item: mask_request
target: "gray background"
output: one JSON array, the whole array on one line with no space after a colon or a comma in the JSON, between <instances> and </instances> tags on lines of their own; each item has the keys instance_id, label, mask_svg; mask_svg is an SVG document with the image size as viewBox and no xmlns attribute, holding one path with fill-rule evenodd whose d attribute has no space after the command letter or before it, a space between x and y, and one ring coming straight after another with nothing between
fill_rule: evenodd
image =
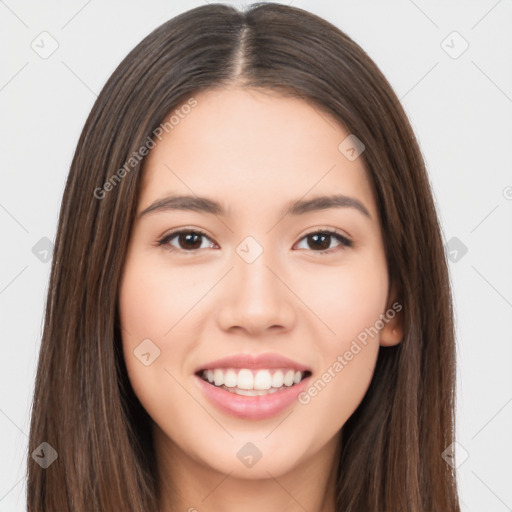
<instances>
[{"instance_id":1,"label":"gray background","mask_svg":"<svg viewBox=\"0 0 512 512\"><path fill-rule=\"evenodd\" d=\"M292 0L292 4L319 14L342 29L365 49L386 75L407 111L426 160L450 258L450 271L455 297L458 359L457 436L459 445L455 452L463 511L512 511L511 461L512 457L512 354L510 328L512 308L512 169L512 4L511 0L453 1L404 0L389 2L343 0L338 2ZM58 211L66 177L79 134L97 94L122 58L150 31L177 14L203 2L73 0L48 2L0 0L0 136L1 146L0 227L1 231L0 272L1 349L0 364L0 512L25 510L25 457L31 403L50 265L48 248L55 235Z\"/></svg>"}]
</instances>

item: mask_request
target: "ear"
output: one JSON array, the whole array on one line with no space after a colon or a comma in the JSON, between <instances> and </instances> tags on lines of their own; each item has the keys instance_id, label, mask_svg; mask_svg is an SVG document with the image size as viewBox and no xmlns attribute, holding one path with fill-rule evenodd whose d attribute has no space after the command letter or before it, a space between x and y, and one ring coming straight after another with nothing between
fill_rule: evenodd
<instances>
[{"instance_id":1,"label":"ear","mask_svg":"<svg viewBox=\"0 0 512 512\"><path fill-rule=\"evenodd\" d=\"M390 287L386 309L384 313L385 317L383 321L384 325L380 332L380 346L393 346L398 344L402 341L404 332L403 325L403 306L398 298L397 288L394 283Z\"/></svg>"}]
</instances>

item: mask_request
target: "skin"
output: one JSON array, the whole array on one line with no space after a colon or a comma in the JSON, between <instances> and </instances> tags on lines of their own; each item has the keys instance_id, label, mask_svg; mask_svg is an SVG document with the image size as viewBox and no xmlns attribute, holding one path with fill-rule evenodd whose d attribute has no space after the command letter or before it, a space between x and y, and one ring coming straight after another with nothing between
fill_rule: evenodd
<instances>
[{"instance_id":1,"label":"skin","mask_svg":"<svg viewBox=\"0 0 512 512\"><path fill-rule=\"evenodd\" d=\"M402 338L401 314L388 322L308 404L295 403L277 416L263 420L240 419L221 412L203 395L193 371L207 362L236 353L276 352L312 367L313 380L320 378L363 330L374 325L398 298L390 283L376 203L362 158L350 162L337 148L350 133L336 121L303 100L234 86L204 91L194 96L199 104L160 140L147 157L137 211L138 215L159 198L178 193L205 196L220 202L229 212L226 217L195 211L154 211L138 217L134 223L119 292L119 302L125 362L134 391L154 422L154 439L164 511L239 511L242 504L244 511L334 511L335 467L339 451L339 431L363 399L372 377L380 346L396 345ZM288 201L341 193L359 200L370 211L370 219L354 208L330 208L295 216L279 214ZM160 350L160 356L147 367L132 353L143 339L150 339ZM195 245L176 237L159 247L158 241L165 235L179 228L198 229L206 233ZM261 245L263 253L251 264L240 257L235 249L249 235ZM333 228L354 242L349 248L331 236L320 249L306 234ZM237 453L247 442L255 444L263 457L249 469L237 458ZM323 247L331 252L319 254Z\"/></svg>"}]
</instances>

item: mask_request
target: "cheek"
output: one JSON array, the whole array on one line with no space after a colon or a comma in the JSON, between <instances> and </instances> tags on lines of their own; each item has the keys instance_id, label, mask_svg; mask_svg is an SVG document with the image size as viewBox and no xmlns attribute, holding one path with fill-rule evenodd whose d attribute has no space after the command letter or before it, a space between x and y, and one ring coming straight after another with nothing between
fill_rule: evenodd
<instances>
[{"instance_id":1,"label":"cheek","mask_svg":"<svg viewBox=\"0 0 512 512\"><path fill-rule=\"evenodd\" d=\"M126 264L120 288L119 295L120 320L125 332L133 336L145 338L159 338L163 333L165 317L166 303L163 299L162 286L158 284L156 272L150 265L145 265L138 261L129 259Z\"/></svg>"},{"instance_id":2,"label":"cheek","mask_svg":"<svg viewBox=\"0 0 512 512\"><path fill-rule=\"evenodd\" d=\"M130 382L136 396L151 418L166 443L171 439L173 443L187 447L187 453L200 461L197 445L201 446L201 438L207 440L205 429L215 432L218 425L190 395L190 377L180 372L194 343L194 326L190 322L190 317L185 315L204 293L197 275L184 271L176 272L155 263L132 258L127 260L119 292L119 308L121 324L123 328L122 339L124 358ZM147 367L133 354L143 339L152 339L160 351L159 356ZM208 453L208 445L202 447L204 453Z\"/></svg>"},{"instance_id":3,"label":"cheek","mask_svg":"<svg viewBox=\"0 0 512 512\"><path fill-rule=\"evenodd\" d=\"M211 279L203 279L191 268L174 269L159 258L150 258L141 253L128 254L119 290L119 313L122 330L122 347L127 371L134 391L148 412L158 414L158 404L162 399L162 389L173 406L177 408L183 392L176 380L183 381L182 369L190 351L199 338L197 331L199 324L193 320L200 310L199 301L211 285ZM140 356L149 352L149 364L145 365Z\"/></svg>"},{"instance_id":4,"label":"cheek","mask_svg":"<svg viewBox=\"0 0 512 512\"><path fill-rule=\"evenodd\" d=\"M131 384L137 396L146 409L150 409L157 395L155 390L168 388L171 378L165 369L169 368L169 349L163 341L165 333L171 330L177 321L176 304L176 293L170 293L162 271L148 261L129 255L126 261L124 271L119 290L119 313L122 330L122 342L124 358ZM173 352L179 351L179 345Z\"/></svg>"},{"instance_id":5,"label":"cheek","mask_svg":"<svg viewBox=\"0 0 512 512\"><path fill-rule=\"evenodd\" d=\"M176 325L204 292L201 286L198 276L186 270L177 270L151 258L145 259L141 256L128 259L126 265L119 293L120 320L125 331L137 337L162 339Z\"/></svg>"},{"instance_id":6,"label":"cheek","mask_svg":"<svg viewBox=\"0 0 512 512\"><path fill-rule=\"evenodd\" d=\"M334 433L350 416L361 402L371 381L379 349L379 329L381 316L385 311L388 290L387 271L384 259L370 265L361 260L361 265L352 265L333 271L315 273L315 278L308 281L304 279L303 297L308 297L305 301L322 321L314 321L318 326L316 340L317 350L321 355L322 367L299 401L313 412L311 416L328 418L326 428Z\"/></svg>"},{"instance_id":7,"label":"cheek","mask_svg":"<svg viewBox=\"0 0 512 512\"><path fill-rule=\"evenodd\" d=\"M300 295L317 318L316 325L325 327L325 334L321 338L325 342L321 350L328 355L341 350L355 338L359 335L364 339L364 333L375 325L385 311L388 289L387 271L385 261L377 260L367 262L362 258L358 261L335 269L318 267L314 273L302 273L300 289ZM373 330L374 338L378 340L378 336Z\"/></svg>"}]
</instances>

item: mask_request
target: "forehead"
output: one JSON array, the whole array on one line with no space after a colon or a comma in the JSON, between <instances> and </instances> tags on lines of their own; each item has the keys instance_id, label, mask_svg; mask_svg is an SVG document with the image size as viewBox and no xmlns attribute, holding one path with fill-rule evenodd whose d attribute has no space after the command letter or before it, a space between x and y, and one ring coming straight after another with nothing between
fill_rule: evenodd
<instances>
[{"instance_id":1,"label":"forehead","mask_svg":"<svg viewBox=\"0 0 512 512\"><path fill-rule=\"evenodd\" d=\"M303 197L339 193L355 197L362 201L373 216L376 212L372 191L362 157L350 161L338 147L351 134L337 121L311 103L300 99L281 96L274 92L233 87L206 90L194 95L196 102L194 108L180 109L179 104L163 121L173 118L172 127L150 152L145 162L141 198L141 209L149 202L171 192L204 195L217 198L230 210L251 209L260 211L265 206L280 208L282 203Z\"/></svg>"}]
</instances>

